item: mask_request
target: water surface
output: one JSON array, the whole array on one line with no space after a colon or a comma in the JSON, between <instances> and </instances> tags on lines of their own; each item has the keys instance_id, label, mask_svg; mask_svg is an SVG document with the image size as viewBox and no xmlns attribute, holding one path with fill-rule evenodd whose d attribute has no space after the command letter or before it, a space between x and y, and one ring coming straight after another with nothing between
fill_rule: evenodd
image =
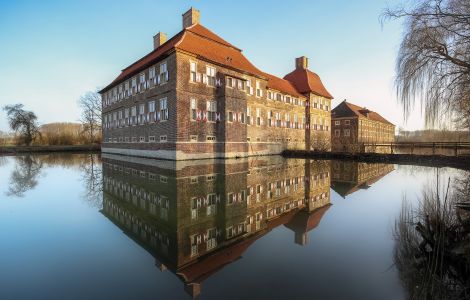
<instances>
[{"instance_id":1,"label":"water surface","mask_svg":"<svg viewBox=\"0 0 470 300\"><path fill-rule=\"evenodd\" d=\"M337 299L403 299L407 296L394 263L394 249L393 228L405 196L412 203L418 199L422 189L437 177L452 178L463 176L459 170L422 167L266 157L241 160L176 162L89 154L54 154L30 156L0 157L0 299L192 299Z\"/></svg>"}]
</instances>

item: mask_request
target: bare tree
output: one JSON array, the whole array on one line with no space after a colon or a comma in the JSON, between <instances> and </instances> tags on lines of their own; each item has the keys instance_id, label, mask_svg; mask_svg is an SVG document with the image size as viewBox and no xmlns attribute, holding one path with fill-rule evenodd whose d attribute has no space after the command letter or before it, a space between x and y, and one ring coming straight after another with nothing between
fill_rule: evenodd
<instances>
[{"instance_id":1,"label":"bare tree","mask_svg":"<svg viewBox=\"0 0 470 300\"><path fill-rule=\"evenodd\" d=\"M397 74L396 81L397 95L403 106L406 120L415 103L415 99L420 99L424 112L426 126L432 126L441 125L440 122L454 120L460 125L470 129L470 2L466 0L415 0L410 8L405 6L386 9L382 16L383 20L390 19L405 19L405 32L400 47L396 67Z\"/></svg>"},{"instance_id":2,"label":"bare tree","mask_svg":"<svg viewBox=\"0 0 470 300\"><path fill-rule=\"evenodd\" d=\"M8 196L23 197L26 192L36 187L38 183L38 178L41 172L43 166L41 160L36 156L27 155L25 156L15 156L16 162L15 167L11 174L10 179L9 186L8 190L6 194Z\"/></svg>"},{"instance_id":3,"label":"bare tree","mask_svg":"<svg viewBox=\"0 0 470 300\"><path fill-rule=\"evenodd\" d=\"M102 109L101 96L96 92L87 92L86 94L82 95L78 101L78 104L82 111L81 114L80 120L83 126L83 129L90 143L96 142L101 132L101 127Z\"/></svg>"},{"instance_id":4,"label":"bare tree","mask_svg":"<svg viewBox=\"0 0 470 300\"><path fill-rule=\"evenodd\" d=\"M37 117L33 111L27 111L23 109L23 104L15 104L13 105L8 105L3 108L4 111L6 111L9 125L12 130L16 132L20 135L20 142L29 145L34 141L36 137L40 135L39 128L37 121Z\"/></svg>"}]
</instances>

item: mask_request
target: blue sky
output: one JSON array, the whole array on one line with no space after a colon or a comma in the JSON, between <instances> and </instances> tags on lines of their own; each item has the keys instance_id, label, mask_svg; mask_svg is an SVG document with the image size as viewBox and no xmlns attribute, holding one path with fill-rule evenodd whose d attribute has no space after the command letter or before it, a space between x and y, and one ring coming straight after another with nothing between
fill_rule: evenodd
<instances>
[{"instance_id":1,"label":"blue sky","mask_svg":"<svg viewBox=\"0 0 470 300\"><path fill-rule=\"evenodd\" d=\"M79 120L79 110L76 103L81 94L105 85L115 78L123 68L152 50L152 36L159 31L166 32L170 37L181 30L181 15L192 5L201 11L201 23L225 39L243 50L244 54L260 69L281 77L293 69L295 57L303 55L309 57L310 69L318 73L329 91L335 97L334 106L344 99L377 111L395 124L411 129L422 128L423 122L418 108L407 123L403 123L402 111L396 100L393 83L395 59L400 41L402 29L400 22L388 22L382 27L379 21L379 15L387 4L393 5L396 1L367 0L349 1L138 1L16 1L0 0L0 106L15 103L24 103L26 108L36 112L41 123ZM0 131L8 128L3 110L0 114Z\"/></svg>"}]
</instances>

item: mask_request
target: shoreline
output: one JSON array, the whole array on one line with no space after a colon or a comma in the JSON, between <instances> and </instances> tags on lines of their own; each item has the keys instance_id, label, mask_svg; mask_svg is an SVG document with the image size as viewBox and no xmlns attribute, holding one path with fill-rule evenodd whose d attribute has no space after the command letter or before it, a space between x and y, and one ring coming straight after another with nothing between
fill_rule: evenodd
<instances>
[{"instance_id":1,"label":"shoreline","mask_svg":"<svg viewBox=\"0 0 470 300\"><path fill-rule=\"evenodd\" d=\"M434 155L401 154L360 153L352 154L354 153L332 152L319 152L300 150L285 150L282 154L283 157L290 158L304 158L321 159L344 160L371 163L385 163L407 165L414 165L430 167L449 167L464 170L470 170L470 155L456 156Z\"/></svg>"},{"instance_id":2,"label":"shoreline","mask_svg":"<svg viewBox=\"0 0 470 300\"><path fill-rule=\"evenodd\" d=\"M45 153L52 152L50 153L59 152L101 152L101 144L92 144L90 145L65 145L43 146L8 146L0 147L0 155L6 155L30 153Z\"/></svg>"}]
</instances>

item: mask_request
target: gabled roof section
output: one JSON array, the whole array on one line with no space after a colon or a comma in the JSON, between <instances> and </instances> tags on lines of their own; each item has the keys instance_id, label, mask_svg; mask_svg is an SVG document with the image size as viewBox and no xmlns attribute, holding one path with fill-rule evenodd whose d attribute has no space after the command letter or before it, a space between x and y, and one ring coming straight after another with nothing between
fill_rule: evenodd
<instances>
[{"instance_id":1,"label":"gabled roof section","mask_svg":"<svg viewBox=\"0 0 470 300\"><path fill-rule=\"evenodd\" d=\"M137 73L149 67L163 58L167 54L176 49L190 53L217 64L223 65L229 68L233 68L241 72L264 78L264 73L257 68L243 55L241 50L226 41L200 24L196 24L186 28L178 33L162 45L126 68L122 70L121 74L110 84L101 90L101 93L105 92L114 86L131 77Z\"/></svg>"},{"instance_id":2,"label":"gabled roof section","mask_svg":"<svg viewBox=\"0 0 470 300\"><path fill-rule=\"evenodd\" d=\"M264 73L265 77L269 79L268 80L267 86L272 89L289 94L292 96L299 97L305 97L301 94L300 94L292 83L286 80L267 73Z\"/></svg>"},{"instance_id":3,"label":"gabled roof section","mask_svg":"<svg viewBox=\"0 0 470 300\"><path fill-rule=\"evenodd\" d=\"M333 96L327 91L322 82L320 78L316 73L312 72L308 69L296 68L295 70L285 76L284 79L290 81L300 93L304 94L309 93L313 93L319 96L321 96L329 99L333 99Z\"/></svg>"},{"instance_id":4,"label":"gabled roof section","mask_svg":"<svg viewBox=\"0 0 470 300\"><path fill-rule=\"evenodd\" d=\"M355 116L369 119L387 124L394 125L379 114L364 107L361 107L343 100L337 107L332 110L332 118L349 117L353 117Z\"/></svg>"}]
</instances>

